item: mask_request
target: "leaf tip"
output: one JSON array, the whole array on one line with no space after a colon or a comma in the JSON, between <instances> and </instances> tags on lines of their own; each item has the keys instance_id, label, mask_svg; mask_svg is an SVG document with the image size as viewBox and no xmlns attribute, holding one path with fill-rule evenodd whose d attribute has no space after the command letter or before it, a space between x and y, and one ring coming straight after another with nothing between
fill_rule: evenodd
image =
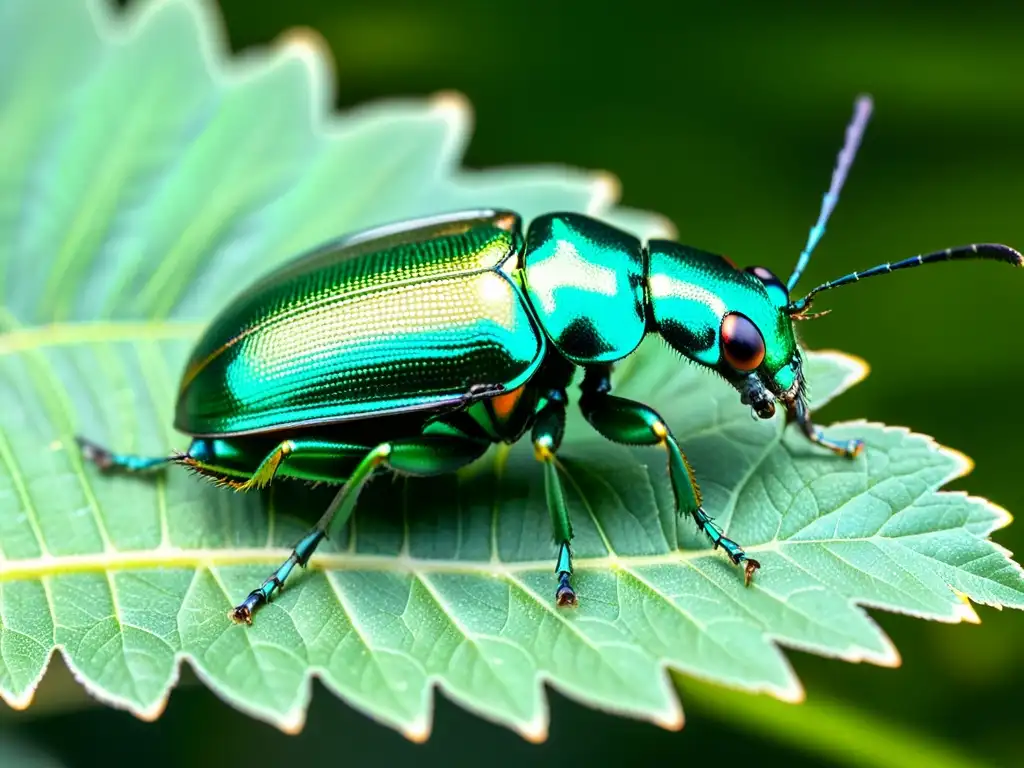
<instances>
[{"instance_id":1,"label":"leaf tip","mask_svg":"<svg viewBox=\"0 0 1024 768\"><path fill-rule=\"evenodd\" d=\"M303 729L305 725L305 714L308 701L304 704L295 708L283 716L280 720L274 723L284 733L288 735L298 735Z\"/></svg>"},{"instance_id":2,"label":"leaf tip","mask_svg":"<svg viewBox=\"0 0 1024 768\"><path fill-rule=\"evenodd\" d=\"M32 685L28 686L23 692L12 692L0 690L0 700L9 707L14 710L19 711L27 710L33 702L35 697L35 693L42 676Z\"/></svg>"},{"instance_id":3,"label":"leaf tip","mask_svg":"<svg viewBox=\"0 0 1024 768\"><path fill-rule=\"evenodd\" d=\"M816 356L828 359L836 363L839 367L847 369L847 373L840 385L838 391L843 392L862 382L870 375L871 369L870 365L864 358L850 353L832 349L824 349L813 352Z\"/></svg>"},{"instance_id":4,"label":"leaf tip","mask_svg":"<svg viewBox=\"0 0 1024 768\"><path fill-rule=\"evenodd\" d=\"M652 212L649 216L653 221L652 226L659 230L659 236L664 239L668 239L673 240L678 239L679 231L675 223L666 216Z\"/></svg>"},{"instance_id":5,"label":"leaf tip","mask_svg":"<svg viewBox=\"0 0 1024 768\"><path fill-rule=\"evenodd\" d=\"M949 480L961 478L971 473L975 467L975 462L967 455L955 449L943 445L938 446L939 450L954 462L956 466Z\"/></svg>"},{"instance_id":6,"label":"leaf tip","mask_svg":"<svg viewBox=\"0 0 1024 768\"><path fill-rule=\"evenodd\" d=\"M996 517L992 530L998 530L1004 528L1012 523L1014 519L1012 514L1006 509L988 499L984 499L989 509ZM1007 557L1010 557L1012 553L1007 552ZM974 497L978 499L983 497Z\"/></svg>"},{"instance_id":7,"label":"leaf tip","mask_svg":"<svg viewBox=\"0 0 1024 768\"><path fill-rule=\"evenodd\" d=\"M447 130L447 141L441 154L444 159L442 165L458 166L472 134L473 129L474 115L471 102L463 93L453 90L444 90L433 93L427 100L430 111L442 120Z\"/></svg>"},{"instance_id":8,"label":"leaf tip","mask_svg":"<svg viewBox=\"0 0 1024 768\"><path fill-rule=\"evenodd\" d=\"M684 727L685 719L682 707L678 704L678 699L674 699L674 705L668 711L660 713L656 713L652 719L654 724L666 730L673 731L680 731Z\"/></svg>"},{"instance_id":9,"label":"leaf tip","mask_svg":"<svg viewBox=\"0 0 1024 768\"><path fill-rule=\"evenodd\" d=\"M517 726L516 729L524 739L533 744L539 744L543 743L547 740L549 732L547 723L545 717L539 716L532 720Z\"/></svg>"},{"instance_id":10,"label":"leaf tip","mask_svg":"<svg viewBox=\"0 0 1024 768\"><path fill-rule=\"evenodd\" d=\"M902 664L902 657L897 647L892 641L877 625L873 623L884 648L881 653L868 655L864 659L878 666L893 669L899 668Z\"/></svg>"},{"instance_id":11,"label":"leaf tip","mask_svg":"<svg viewBox=\"0 0 1024 768\"><path fill-rule=\"evenodd\" d=\"M622 188L621 182L616 175L606 170L597 170L592 172L593 179L592 183L593 191L591 198L588 204L588 213L593 215L600 214L618 202L621 196Z\"/></svg>"},{"instance_id":12,"label":"leaf tip","mask_svg":"<svg viewBox=\"0 0 1024 768\"><path fill-rule=\"evenodd\" d=\"M133 715L143 722L154 722L159 719L164 712L168 701L168 696L166 695L156 700L150 707L131 710Z\"/></svg>"},{"instance_id":13,"label":"leaf tip","mask_svg":"<svg viewBox=\"0 0 1024 768\"><path fill-rule=\"evenodd\" d=\"M430 95L427 100L431 109L460 133L470 133L473 116L472 105L467 96L457 90L442 90Z\"/></svg>"},{"instance_id":14,"label":"leaf tip","mask_svg":"<svg viewBox=\"0 0 1024 768\"><path fill-rule=\"evenodd\" d=\"M431 726L428 720L424 718L418 718L401 730L402 734L409 740L418 744L425 743L429 738L431 731Z\"/></svg>"},{"instance_id":15,"label":"leaf tip","mask_svg":"<svg viewBox=\"0 0 1024 768\"><path fill-rule=\"evenodd\" d=\"M806 692L803 686L794 674L790 674L788 684L784 687L775 688L770 691L771 695L780 701L791 704L801 704L805 702L806 698Z\"/></svg>"},{"instance_id":16,"label":"leaf tip","mask_svg":"<svg viewBox=\"0 0 1024 768\"><path fill-rule=\"evenodd\" d=\"M1006 527L1014 521L1013 515L1005 508L985 497L976 495L970 495L962 491L943 491L944 495L959 495L967 502L983 506L991 521L985 535L986 537L993 532ZM1001 555L1015 565L1018 565L1012 560L1013 552L988 539L988 543L997 549ZM961 475L954 475L951 479L957 479ZM945 446L940 446L941 450L945 450Z\"/></svg>"},{"instance_id":17,"label":"leaf tip","mask_svg":"<svg viewBox=\"0 0 1024 768\"><path fill-rule=\"evenodd\" d=\"M980 624L981 620L970 601L969 597L964 593L954 588L953 591L959 601L954 608L954 615L958 621L975 624Z\"/></svg>"},{"instance_id":18,"label":"leaf tip","mask_svg":"<svg viewBox=\"0 0 1024 768\"><path fill-rule=\"evenodd\" d=\"M467 96L461 92L456 90L441 90L431 94L428 98L428 102L435 111L446 113L452 113L464 116L472 113L472 106Z\"/></svg>"},{"instance_id":19,"label":"leaf tip","mask_svg":"<svg viewBox=\"0 0 1024 768\"><path fill-rule=\"evenodd\" d=\"M313 28L304 26L296 26L283 31L275 40L274 45L285 55L291 54L302 60L311 70L319 71L323 64L332 59L329 45L321 33Z\"/></svg>"}]
</instances>

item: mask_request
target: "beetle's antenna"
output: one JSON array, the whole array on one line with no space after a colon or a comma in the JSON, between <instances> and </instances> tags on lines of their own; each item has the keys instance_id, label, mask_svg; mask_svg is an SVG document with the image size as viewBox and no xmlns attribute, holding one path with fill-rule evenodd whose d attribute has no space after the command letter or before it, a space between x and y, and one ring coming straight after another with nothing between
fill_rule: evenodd
<instances>
[{"instance_id":1,"label":"beetle's antenna","mask_svg":"<svg viewBox=\"0 0 1024 768\"><path fill-rule=\"evenodd\" d=\"M989 260L1005 262L1018 267L1024 266L1024 258L1019 252L1008 246L999 244L973 244L908 258L894 263L886 263L861 272L854 272L814 288L804 298L791 302L786 308L786 312L795 316L802 316L810 306L813 298L818 293L855 282L865 278L928 264L948 261L969 260Z\"/></svg>"},{"instance_id":2,"label":"beetle's antenna","mask_svg":"<svg viewBox=\"0 0 1024 768\"><path fill-rule=\"evenodd\" d=\"M853 117L847 127L844 144L837 158L828 192L824 196L817 221L810 231L807 242L787 283L787 290L792 292L808 264L812 253L825 231L826 224L838 201L840 192L845 182L849 170L854 160L873 108L871 96L863 95L856 100Z\"/></svg>"}]
</instances>

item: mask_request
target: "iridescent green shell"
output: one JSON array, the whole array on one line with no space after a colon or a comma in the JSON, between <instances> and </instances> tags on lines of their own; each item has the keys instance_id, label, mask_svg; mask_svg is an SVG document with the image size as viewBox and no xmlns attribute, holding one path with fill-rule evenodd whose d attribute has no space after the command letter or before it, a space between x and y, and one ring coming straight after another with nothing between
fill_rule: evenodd
<instances>
[{"instance_id":1,"label":"iridescent green shell","mask_svg":"<svg viewBox=\"0 0 1024 768\"><path fill-rule=\"evenodd\" d=\"M213 321L193 351L181 383L174 426L188 434L221 436L340 421L422 409L442 409L463 404L473 392L513 390L529 379L543 359L545 342L514 274L522 244L519 218L511 212L476 211L409 222L348 237L291 262L245 291Z\"/></svg>"},{"instance_id":2,"label":"iridescent green shell","mask_svg":"<svg viewBox=\"0 0 1024 768\"><path fill-rule=\"evenodd\" d=\"M523 257L523 274L530 301L554 347L572 362L580 365L606 363L622 359L636 349L646 333L644 302L644 250L641 241L631 235L587 216L569 213L555 213L538 217L529 225Z\"/></svg>"}]
</instances>

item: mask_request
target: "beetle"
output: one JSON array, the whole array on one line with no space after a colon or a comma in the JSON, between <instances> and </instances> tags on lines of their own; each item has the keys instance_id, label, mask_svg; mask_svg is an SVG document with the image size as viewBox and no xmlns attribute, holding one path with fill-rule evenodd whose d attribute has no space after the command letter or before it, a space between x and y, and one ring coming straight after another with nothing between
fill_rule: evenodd
<instances>
[{"instance_id":1,"label":"beetle","mask_svg":"<svg viewBox=\"0 0 1024 768\"><path fill-rule=\"evenodd\" d=\"M422 476L454 472L480 458L493 443L515 443L529 433L544 479L557 551L555 601L560 607L578 604L572 582L572 527L556 460L566 421L567 389L578 367L584 370L578 407L598 433L617 443L660 447L666 454L675 503L743 573L747 585L760 565L705 512L697 479L670 427L652 407L612 395L611 368L636 350L646 335L657 334L683 357L722 376L761 420L773 417L778 402L810 441L843 457L858 456L862 441L835 442L824 435L809 417L801 352L793 330L819 293L872 276L941 261L984 258L1022 266L1021 254L1006 245L975 244L887 263L819 285L800 300L790 297L837 201L871 111L870 97L859 98L817 220L787 284L763 267L738 268L725 257L661 238L647 242L589 216L554 212L533 219L524 235L520 215L500 208L463 211L374 228L326 244L271 272L234 299L210 324L190 354L178 391L174 427L192 438L188 451L164 457L119 455L79 436L84 456L104 469L146 473L176 463L240 491L264 488L278 476L341 485L325 513L274 572L229 614L244 624L281 589L296 565L305 567L321 541L348 521L361 488L380 470Z\"/></svg>"}]
</instances>

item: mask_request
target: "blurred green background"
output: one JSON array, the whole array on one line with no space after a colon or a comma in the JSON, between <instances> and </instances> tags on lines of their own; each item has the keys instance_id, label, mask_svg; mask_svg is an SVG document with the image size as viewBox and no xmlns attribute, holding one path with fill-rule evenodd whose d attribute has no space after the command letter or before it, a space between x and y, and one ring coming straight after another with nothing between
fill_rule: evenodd
<instances>
[{"instance_id":1,"label":"blurred green background","mask_svg":"<svg viewBox=\"0 0 1024 768\"><path fill-rule=\"evenodd\" d=\"M337 63L339 107L385 96L461 90L475 106L476 128L466 161L469 166L556 163L610 170L622 180L625 204L660 212L676 223L682 241L787 275L818 211L856 94L864 90L875 97L876 112L835 216L802 285L806 288L857 268L966 242L998 241L1024 248L1024 47L1019 44L1024 4L978 2L766 3L749 0L713 4L677 0L609 2L443 0L220 0L231 45L237 49L268 42L295 24L313 27L327 39ZM903 654L903 665L894 671L788 653L809 694L800 708L683 684L688 723L680 734L604 716L551 693L551 739L539 748L466 714L439 697L434 735L425 746L414 746L317 689L304 733L291 738L229 710L198 684L178 689L156 725L101 707L4 719L6 729L75 767L113 758L163 765L389 765L413 760L457 766L611 762L635 764L738 760L747 765L879 765L866 750L892 755L887 765L911 764L895 751L938 740L981 765L1020 765L1024 615L979 608L982 625L943 625L873 612ZM823 413L824 422L860 417L910 426L970 455L978 464L972 475L953 485L1024 514L1020 474L1021 382L1024 376L1024 275L993 264L969 263L898 275L829 294L820 304L834 313L799 328L810 348L836 348L864 357L873 368L870 378ZM995 534L1011 551L1024 552L1024 523Z\"/></svg>"}]
</instances>

